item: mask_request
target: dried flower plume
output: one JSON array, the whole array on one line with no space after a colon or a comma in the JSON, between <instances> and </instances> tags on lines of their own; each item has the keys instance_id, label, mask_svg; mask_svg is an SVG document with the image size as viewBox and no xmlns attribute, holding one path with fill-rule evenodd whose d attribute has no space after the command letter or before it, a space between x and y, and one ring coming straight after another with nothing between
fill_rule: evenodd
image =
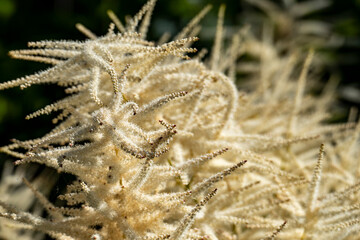
<instances>
[{"instance_id":1,"label":"dried flower plume","mask_svg":"<svg viewBox=\"0 0 360 240\"><path fill-rule=\"evenodd\" d=\"M325 125L335 88L332 79L318 97L308 93L317 77L313 70L321 67L312 48L304 57L297 42L277 45L271 39L271 33L265 31L260 39L246 27L235 33L230 41L224 38L224 23L225 6L220 6L214 46L208 60L202 61L204 52L191 47L196 40L200 21L211 8L206 6L171 42L145 40L156 0L149 0L139 12L124 25L112 11L107 12L112 22L105 36L97 36L81 24L75 26L89 38L84 41L49 41L29 42L29 49L10 51L12 58L43 62L52 66L43 71L0 84L0 90L14 87L27 88L34 84L52 83L63 87L69 96L26 116L29 119L54 112L60 113L52 120L57 126L42 138L25 141L16 141L0 150L17 158L16 165L35 162L76 176L76 181L67 186L67 191L57 197L67 203L60 207L46 199L46 191L24 178L24 183L46 212L46 216L14 206L6 199L0 200L1 232L5 239L12 239L21 229L34 230L59 240L150 239L354 239L360 238L359 191L359 124L352 122L336 125ZM266 0L250 1L267 13L284 32L288 23L299 27L297 20L307 13L323 6L320 0L313 1L315 5L292 1L290 14ZM3 225L14 220L12 230L4 230ZM296 27L292 35L300 38L308 33L296 32ZM252 61L241 60L241 56L251 56ZM239 74L246 74L242 81L236 81ZM19 234L17 239L29 239Z\"/></svg>"}]
</instances>

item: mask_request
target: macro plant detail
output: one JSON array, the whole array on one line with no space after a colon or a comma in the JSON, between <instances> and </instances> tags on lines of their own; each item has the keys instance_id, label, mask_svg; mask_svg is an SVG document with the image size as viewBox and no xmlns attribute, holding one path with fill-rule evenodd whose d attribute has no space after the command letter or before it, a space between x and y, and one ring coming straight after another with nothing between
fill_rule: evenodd
<instances>
[{"instance_id":1,"label":"macro plant detail","mask_svg":"<svg viewBox=\"0 0 360 240\"><path fill-rule=\"evenodd\" d=\"M261 39L248 26L240 28L230 40L225 39L223 22L225 6L219 8L217 29L213 47L209 58L205 58L206 50L197 51L192 45L197 39L201 20L211 7L207 6L170 42L166 35L157 42L145 40L156 0L149 0L138 13L123 25L113 12L108 12L111 21L108 31L104 36L97 36L81 24L76 27L89 38L84 41L50 41L28 42L29 49L11 51L10 56L19 59L42 62L53 66L43 71L0 84L0 90L15 87L26 88L36 84L51 83L63 87L69 96L26 116L29 119L54 112L61 112L52 120L57 126L42 138L22 141L16 140L0 150L18 159L15 163L23 172L27 163L37 163L75 176L76 180L67 186L67 191L57 197L66 203L59 207L45 197L49 190L44 182L22 180L35 201L40 202L46 214L38 210L30 212L11 205L11 191L5 186L3 192L10 199L0 200L0 236L6 239L41 239L44 235L33 235L30 230L44 233L53 238L65 240L76 239L257 239L359 239L359 138L360 126L352 116L345 124L326 124L336 88L336 82L332 77L320 94L315 96L309 92L317 83L317 70L322 67L318 54L311 48L304 54L297 40L314 38L318 44L325 40L322 35L317 36L294 30L293 39L286 44L281 40L272 40L271 30L265 28ZM294 2L289 8L303 10L289 15L277 15L290 18L295 27L301 26L300 16L324 6L314 0L315 7ZM263 9L271 17L282 10L267 0L248 1ZM4 174L1 186L6 184L13 176ZM283 24L285 20L278 19L273 24ZM242 59L247 55L251 60Z\"/></svg>"}]
</instances>

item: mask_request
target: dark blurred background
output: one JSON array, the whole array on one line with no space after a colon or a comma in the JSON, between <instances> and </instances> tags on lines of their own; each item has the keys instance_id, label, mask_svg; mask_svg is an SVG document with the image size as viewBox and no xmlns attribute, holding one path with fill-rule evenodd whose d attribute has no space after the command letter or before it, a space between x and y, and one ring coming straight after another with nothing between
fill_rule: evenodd
<instances>
[{"instance_id":1,"label":"dark blurred background","mask_svg":"<svg viewBox=\"0 0 360 240\"><path fill-rule=\"evenodd\" d=\"M83 35L76 30L75 23L81 23L99 35L106 33L109 22L106 11L111 8L122 21L127 14L134 15L146 1L142 0L6 0L0 0L0 82L11 80L47 68L46 65L27 61L10 59L7 54L8 50L25 49L28 41L59 39L86 39ZM332 61L327 67L329 72L337 71L342 79L339 91L340 109L338 119L345 119L350 107L359 105L360 48L360 0L334 0L331 6L311 16L331 24L333 32L340 36L342 40L341 44L337 47L329 49L327 55ZM56 115L39 117L28 121L24 119L26 115L62 97L62 89L55 86L33 86L22 91L17 88L0 92L0 146L8 144L11 138L23 140L39 137L46 133L52 128L51 119ZM155 40L159 38L163 32L167 31L175 35L194 16L208 3L212 4L213 8L203 21L205 34L198 45L210 46L212 31L216 25L217 10L221 3L226 3L226 25L243 25L242 17L244 12L249 11L249 5L240 0L159 0L155 8L148 39ZM279 3L281 0L273 0Z\"/></svg>"}]
</instances>

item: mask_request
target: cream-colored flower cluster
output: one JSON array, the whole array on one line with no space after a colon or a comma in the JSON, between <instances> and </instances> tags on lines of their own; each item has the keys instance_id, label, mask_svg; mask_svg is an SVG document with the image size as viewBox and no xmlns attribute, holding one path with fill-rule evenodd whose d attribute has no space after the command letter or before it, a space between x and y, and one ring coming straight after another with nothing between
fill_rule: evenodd
<instances>
[{"instance_id":1,"label":"cream-colored flower cluster","mask_svg":"<svg viewBox=\"0 0 360 240\"><path fill-rule=\"evenodd\" d=\"M359 165L359 125L351 120L345 124L327 125L328 111L333 101L337 84L331 79L318 96L309 95L309 89L317 83L318 58L311 48L304 56L297 42L277 44L265 30L264 39L257 39L249 27L242 28L224 45L223 22L225 8L221 6L213 50L209 59L203 62L204 52L190 47L197 38L200 20L211 8L206 6L170 43L163 38L157 43L145 39L155 1L151 0L124 26L113 13L109 12L112 22L106 35L99 37L81 25L76 25L89 39L85 41L50 41L30 42L28 50L11 51L10 55L16 58L43 62L54 65L45 71L0 84L0 89L19 86L23 89L34 84L51 83L64 87L69 96L27 116L28 119L56 111L61 112L53 121L59 124L43 138L27 141L16 141L0 150L18 158L16 164L35 162L76 176L77 180L67 186L67 192L57 197L67 203L57 207L30 183L26 183L47 212L47 218L15 208L1 200L1 217L19 222L19 227L42 232L56 239L97 239L275 239L356 239L360 238ZM273 16L276 12L269 1L252 1ZM252 61L242 61L241 56L249 56ZM299 4L305 12L308 6ZM294 36L305 36L295 31Z\"/></svg>"}]
</instances>

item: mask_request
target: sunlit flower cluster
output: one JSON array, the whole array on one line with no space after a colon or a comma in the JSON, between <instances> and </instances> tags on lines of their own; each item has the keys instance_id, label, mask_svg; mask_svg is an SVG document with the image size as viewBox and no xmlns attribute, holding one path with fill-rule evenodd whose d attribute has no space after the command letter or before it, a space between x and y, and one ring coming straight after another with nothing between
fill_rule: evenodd
<instances>
[{"instance_id":1,"label":"sunlit flower cluster","mask_svg":"<svg viewBox=\"0 0 360 240\"><path fill-rule=\"evenodd\" d=\"M235 33L231 39L223 39L225 6L220 6L216 34L210 57L204 60L205 50L192 49L191 44L198 40L199 22L211 8L206 6L171 42L166 39L166 35L157 42L145 40L155 2L151 0L125 25L110 11L111 22L107 34L99 37L80 24L76 27L90 39L83 41L49 41L29 42L29 49L11 51L10 55L15 58L43 62L53 65L44 71L0 84L0 89L15 87L26 88L34 84L51 83L63 87L69 96L28 115L27 119L58 111L59 115L52 120L57 126L42 138L25 141L16 141L0 150L17 158L16 164L38 163L76 176L76 180L67 187L67 191L57 197L65 202L61 207L47 200L39 185L23 180L46 212L46 216L14 207L5 199L1 199L0 216L13 221L14 229L0 233L9 240L20 229L39 231L59 240L140 239L303 239L356 239L360 238L359 165L359 126L352 118L348 123L333 125L326 124L329 109L333 101L337 83L331 78L318 96L311 95L309 90L317 84L319 59L312 49L303 50L295 40L285 44L271 39L271 31L265 31L263 38L259 38L246 26ZM296 30L301 24L300 15L311 11L311 5L295 3L288 8L302 10L289 15L278 15L289 19L277 19L274 24L287 22L297 27L292 33L294 38L311 40L311 35ZM282 10L266 0L251 1L273 17ZM314 0L315 11L321 4ZM314 37L318 44L322 35Z\"/></svg>"}]
</instances>

